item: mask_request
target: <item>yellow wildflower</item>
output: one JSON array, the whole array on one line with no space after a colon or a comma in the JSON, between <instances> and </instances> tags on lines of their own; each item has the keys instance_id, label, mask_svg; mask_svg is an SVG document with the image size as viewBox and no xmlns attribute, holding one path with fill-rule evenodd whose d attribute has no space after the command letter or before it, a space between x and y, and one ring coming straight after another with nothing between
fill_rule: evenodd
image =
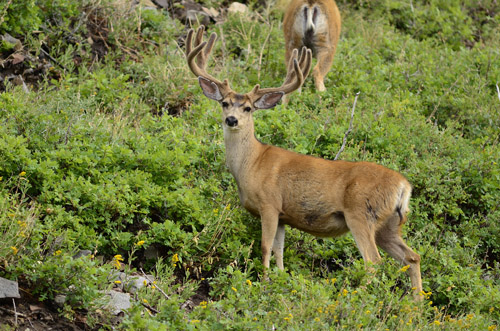
<instances>
[{"instance_id":1,"label":"yellow wildflower","mask_svg":"<svg viewBox=\"0 0 500 331\"><path fill-rule=\"evenodd\" d=\"M147 304L148 302L148 300L147 299L143 299L143 302Z\"/></svg>"},{"instance_id":2,"label":"yellow wildflower","mask_svg":"<svg viewBox=\"0 0 500 331\"><path fill-rule=\"evenodd\" d=\"M201 321L199 320L191 320L192 325L193 324L198 323Z\"/></svg>"},{"instance_id":3,"label":"yellow wildflower","mask_svg":"<svg viewBox=\"0 0 500 331\"><path fill-rule=\"evenodd\" d=\"M438 326L441 325L441 322L437 320L436 320L432 323Z\"/></svg>"},{"instance_id":4,"label":"yellow wildflower","mask_svg":"<svg viewBox=\"0 0 500 331\"><path fill-rule=\"evenodd\" d=\"M348 290L344 289L343 290L342 294L343 292L343 296L347 296L348 292Z\"/></svg>"},{"instance_id":5,"label":"yellow wildflower","mask_svg":"<svg viewBox=\"0 0 500 331\"><path fill-rule=\"evenodd\" d=\"M114 283L116 284L120 284L123 283L119 280L115 280Z\"/></svg>"},{"instance_id":6,"label":"yellow wildflower","mask_svg":"<svg viewBox=\"0 0 500 331\"><path fill-rule=\"evenodd\" d=\"M296 294L297 293L297 289L296 291L295 289L291 291L291 294Z\"/></svg>"},{"instance_id":7,"label":"yellow wildflower","mask_svg":"<svg viewBox=\"0 0 500 331\"><path fill-rule=\"evenodd\" d=\"M230 288L235 292L237 292L237 289L234 287Z\"/></svg>"},{"instance_id":8,"label":"yellow wildflower","mask_svg":"<svg viewBox=\"0 0 500 331\"><path fill-rule=\"evenodd\" d=\"M23 177L27 174L25 173L27 172L23 171L20 173L19 174L20 177Z\"/></svg>"},{"instance_id":9,"label":"yellow wildflower","mask_svg":"<svg viewBox=\"0 0 500 331\"><path fill-rule=\"evenodd\" d=\"M321 318L317 317L314 319L316 322L320 322L320 319Z\"/></svg>"},{"instance_id":10,"label":"yellow wildflower","mask_svg":"<svg viewBox=\"0 0 500 331\"><path fill-rule=\"evenodd\" d=\"M174 263L179 262L179 258L177 253L173 255L172 259L172 263Z\"/></svg>"},{"instance_id":11,"label":"yellow wildflower","mask_svg":"<svg viewBox=\"0 0 500 331\"><path fill-rule=\"evenodd\" d=\"M488 327L488 331L492 331L497 329L497 326L496 325L492 325Z\"/></svg>"},{"instance_id":12,"label":"yellow wildflower","mask_svg":"<svg viewBox=\"0 0 500 331\"><path fill-rule=\"evenodd\" d=\"M405 265L407 266L404 266L398 271L402 272L406 272L410 267L410 265Z\"/></svg>"},{"instance_id":13,"label":"yellow wildflower","mask_svg":"<svg viewBox=\"0 0 500 331\"><path fill-rule=\"evenodd\" d=\"M252 286L252 282L251 281L247 279L246 282L247 285Z\"/></svg>"},{"instance_id":14,"label":"yellow wildflower","mask_svg":"<svg viewBox=\"0 0 500 331\"><path fill-rule=\"evenodd\" d=\"M147 280L144 280L143 283L144 286L147 286L148 284Z\"/></svg>"},{"instance_id":15,"label":"yellow wildflower","mask_svg":"<svg viewBox=\"0 0 500 331\"><path fill-rule=\"evenodd\" d=\"M61 254L63 252L60 250L58 250L54 252L54 256L57 256Z\"/></svg>"},{"instance_id":16,"label":"yellow wildflower","mask_svg":"<svg viewBox=\"0 0 500 331\"><path fill-rule=\"evenodd\" d=\"M115 268L120 269L121 267L121 263L119 262L124 260L122 256L120 255L115 255L113 259L113 262L112 262L115 267Z\"/></svg>"},{"instance_id":17,"label":"yellow wildflower","mask_svg":"<svg viewBox=\"0 0 500 331\"><path fill-rule=\"evenodd\" d=\"M2 175L1 177L0 175L0 181L4 180L3 179Z\"/></svg>"},{"instance_id":18,"label":"yellow wildflower","mask_svg":"<svg viewBox=\"0 0 500 331\"><path fill-rule=\"evenodd\" d=\"M9 248L11 248L15 256L18 252L18 249L16 247L12 246Z\"/></svg>"},{"instance_id":19,"label":"yellow wildflower","mask_svg":"<svg viewBox=\"0 0 500 331\"><path fill-rule=\"evenodd\" d=\"M137 241L136 246L142 246L145 242L146 241L142 240L138 242Z\"/></svg>"}]
</instances>

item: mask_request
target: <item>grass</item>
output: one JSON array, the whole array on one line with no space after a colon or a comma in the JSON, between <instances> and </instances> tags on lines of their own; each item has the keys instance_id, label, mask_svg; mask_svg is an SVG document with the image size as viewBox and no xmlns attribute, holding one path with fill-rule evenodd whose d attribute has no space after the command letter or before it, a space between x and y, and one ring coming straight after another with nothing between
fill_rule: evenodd
<instances>
[{"instance_id":1,"label":"grass","mask_svg":"<svg viewBox=\"0 0 500 331\"><path fill-rule=\"evenodd\" d=\"M115 286L106 277L116 266L113 256L122 255L126 273L138 273L140 268L153 275L158 283L140 290L117 329L320 329L431 330L467 328L495 330L499 326L500 286L499 204L500 198L498 85L500 37L494 26L499 20L499 5L484 0L477 8L468 2L414 1L412 10L405 1L338 2L343 18L343 31L333 66L325 82L328 91L318 95L308 78L301 94L293 94L288 104L255 113L256 135L262 141L303 153L334 159L349 124L354 97L359 92L353 123L341 159L373 161L402 172L413 185L412 211L404 231L405 240L421 255L425 302L413 302L409 280L401 265L384 256L384 264L375 266L376 276L367 275L352 236L321 240L293 229L287 229L284 260L287 272L270 269L268 282L261 280L260 223L239 206L237 188L226 168L219 105L205 98L186 64L183 49L184 26L165 12L136 7L122 7L111 1L92 0L75 9L60 2L59 10L70 30L51 25L41 35L34 32L39 16L19 35L31 53L39 53L42 44L52 44L70 32L74 36L50 50L60 65L28 92L7 82L0 96L0 216L0 276L23 281L24 289L44 301L52 301L57 294L66 294L69 299L59 313L73 321L85 310L89 328L112 328L109 313L102 309L101 291ZM245 16L231 15L207 29L219 34L209 70L218 78L228 78L235 91L246 92L259 82L263 86L280 86L285 73L281 13L271 6L261 7L253 2L254 14ZM107 31L108 54L103 58L94 59L86 25L77 25L84 17L96 19ZM96 253L80 260L71 257L82 248ZM464 18L464 27L444 18L452 14ZM43 19L52 20L51 12L35 12L29 15L48 15ZM10 17L27 13L6 11Z\"/></svg>"}]
</instances>

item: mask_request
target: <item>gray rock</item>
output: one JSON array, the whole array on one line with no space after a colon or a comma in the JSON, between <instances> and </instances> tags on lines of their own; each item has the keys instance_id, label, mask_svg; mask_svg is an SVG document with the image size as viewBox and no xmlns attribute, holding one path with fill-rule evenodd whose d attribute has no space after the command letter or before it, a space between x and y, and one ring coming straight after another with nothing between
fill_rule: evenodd
<instances>
[{"instance_id":1,"label":"gray rock","mask_svg":"<svg viewBox=\"0 0 500 331\"><path fill-rule=\"evenodd\" d=\"M12 45L13 45L14 49L17 50L21 49L22 48L22 44L20 40L13 37L10 34L6 33L4 35L0 36L0 40L4 41Z\"/></svg>"},{"instance_id":2,"label":"gray rock","mask_svg":"<svg viewBox=\"0 0 500 331\"><path fill-rule=\"evenodd\" d=\"M73 256L73 259L77 259L81 257L88 256L92 254L92 251L88 250L81 250Z\"/></svg>"},{"instance_id":3,"label":"gray rock","mask_svg":"<svg viewBox=\"0 0 500 331\"><path fill-rule=\"evenodd\" d=\"M105 307L111 310L113 314L117 315L127 309L131 308L130 296L131 295L127 293L123 293L115 291L109 291L105 294L110 296L110 300L107 306Z\"/></svg>"},{"instance_id":4,"label":"gray rock","mask_svg":"<svg viewBox=\"0 0 500 331\"><path fill-rule=\"evenodd\" d=\"M148 284L149 282L145 277L139 276L133 276L126 279L124 285L124 289L126 292L134 294L135 293L139 290L145 286L145 284Z\"/></svg>"},{"instance_id":5,"label":"gray rock","mask_svg":"<svg viewBox=\"0 0 500 331\"><path fill-rule=\"evenodd\" d=\"M63 307L65 302L66 302L66 295L61 294L57 294L54 299L54 303L59 307Z\"/></svg>"},{"instance_id":6,"label":"gray rock","mask_svg":"<svg viewBox=\"0 0 500 331\"><path fill-rule=\"evenodd\" d=\"M112 282L119 281L121 282L118 287L129 293L135 293L147 284L151 283L145 277L136 275L130 276L125 273L116 271L111 274L110 279ZM153 276L147 276L151 279L153 279Z\"/></svg>"},{"instance_id":7,"label":"gray rock","mask_svg":"<svg viewBox=\"0 0 500 331\"><path fill-rule=\"evenodd\" d=\"M228 9L228 13L237 13L246 14L248 11L248 7L244 4L237 2L232 2Z\"/></svg>"},{"instance_id":8,"label":"gray rock","mask_svg":"<svg viewBox=\"0 0 500 331\"><path fill-rule=\"evenodd\" d=\"M0 277L0 298L20 298L19 290L18 287L18 283L14 281L8 280L4 278Z\"/></svg>"}]
</instances>

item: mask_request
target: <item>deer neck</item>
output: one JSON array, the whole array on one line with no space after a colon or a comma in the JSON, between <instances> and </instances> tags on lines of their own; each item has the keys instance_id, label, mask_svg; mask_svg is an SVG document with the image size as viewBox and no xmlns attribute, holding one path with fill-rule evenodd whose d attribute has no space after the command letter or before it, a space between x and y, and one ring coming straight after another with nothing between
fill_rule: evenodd
<instances>
[{"instance_id":1,"label":"deer neck","mask_svg":"<svg viewBox=\"0 0 500 331\"><path fill-rule=\"evenodd\" d=\"M226 164L232 174L238 183L242 180L250 166L252 165L259 155L262 144L255 137L253 123L248 123L249 125L244 129L236 130L232 130L224 125L224 137L226 152Z\"/></svg>"}]
</instances>

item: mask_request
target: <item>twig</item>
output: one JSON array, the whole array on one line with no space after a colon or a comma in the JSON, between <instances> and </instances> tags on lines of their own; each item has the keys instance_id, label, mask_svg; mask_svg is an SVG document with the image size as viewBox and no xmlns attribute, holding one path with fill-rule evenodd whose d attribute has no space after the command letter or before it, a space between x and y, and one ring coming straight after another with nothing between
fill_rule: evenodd
<instances>
[{"instance_id":1,"label":"twig","mask_svg":"<svg viewBox=\"0 0 500 331\"><path fill-rule=\"evenodd\" d=\"M160 311L154 308L150 305L143 302L141 304L146 308L152 312L156 314L160 313L158 312Z\"/></svg>"},{"instance_id":2,"label":"twig","mask_svg":"<svg viewBox=\"0 0 500 331\"><path fill-rule=\"evenodd\" d=\"M18 324L18 319L17 317L18 315L16 307L15 300L16 299L12 298L13 305L15 318L15 326L19 325Z\"/></svg>"},{"instance_id":3,"label":"twig","mask_svg":"<svg viewBox=\"0 0 500 331\"><path fill-rule=\"evenodd\" d=\"M10 6L12 2L12 0L9 0L5 5L4 9L2 11L0 18L0 26L4 21L4 19L9 7L10 7Z\"/></svg>"},{"instance_id":4,"label":"twig","mask_svg":"<svg viewBox=\"0 0 500 331\"><path fill-rule=\"evenodd\" d=\"M21 313L14 311L11 310L3 307L1 306L0 305L0 310L7 313L12 314L25 318L29 317L28 316L22 313Z\"/></svg>"},{"instance_id":5,"label":"twig","mask_svg":"<svg viewBox=\"0 0 500 331\"><path fill-rule=\"evenodd\" d=\"M334 159L335 160L337 160L339 156L344 149L346 144L348 134L352 131L352 126L354 114L355 109L358 97L360 93L361 92L357 92L355 97L351 113L351 117L348 130L346 132L344 136L342 145L340 149L336 155Z\"/></svg>"},{"instance_id":6,"label":"twig","mask_svg":"<svg viewBox=\"0 0 500 331\"><path fill-rule=\"evenodd\" d=\"M49 59L62 68L66 71L70 71L68 69L57 60L53 57L46 51L41 47L40 48L41 52L49 58Z\"/></svg>"},{"instance_id":7,"label":"twig","mask_svg":"<svg viewBox=\"0 0 500 331\"><path fill-rule=\"evenodd\" d=\"M500 89L498 84L496 84L497 91L499 100L500 100Z\"/></svg>"},{"instance_id":8,"label":"twig","mask_svg":"<svg viewBox=\"0 0 500 331\"><path fill-rule=\"evenodd\" d=\"M269 28L269 32L267 35L263 45L262 45L259 57L259 65L258 76L258 80L260 80L261 69L262 65L262 61L264 50L269 41L273 27L273 23L271 23L271 25ZM266 63L267 65L267 62Z\"/></svg>"},{"instance_id":9,"label":"twig","mask_svg":"<svg viewBox=\"0 0 500 331\"><path fill-rule=\"evenodd\" d=\"M169 301L170 299L170 298L160 287L155 284L155 286L160 292L160 293L164 295L164 297L168 299ZM145 273L141 267L140 270L145 278L152 284L153 284L153 282Z\"/></svg>"}]
</instances>

